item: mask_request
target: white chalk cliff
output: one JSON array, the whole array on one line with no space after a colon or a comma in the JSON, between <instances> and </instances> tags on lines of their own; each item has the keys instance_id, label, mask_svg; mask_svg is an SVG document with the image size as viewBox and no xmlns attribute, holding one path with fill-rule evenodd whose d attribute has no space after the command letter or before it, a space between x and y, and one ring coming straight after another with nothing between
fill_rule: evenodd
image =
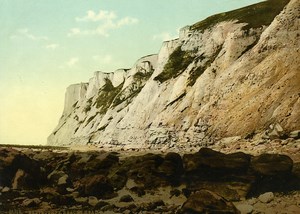
<instances>
[{"instance_id":1,"label":"white chalk cliff","mask_svg":"<svg viewBox=\"0 0 300 214\"><path fill-rule=\"evenodd\" d=\"M279 124L286 133L300 128L300 0L270 0L237 10L213 16L195 24L181 29L178 39L164 42L158 54L143 57L137 61L131 69L121 69L111 73L96 72L88 83L75 84L68 87L66 93L65 107L58 125L48 139L48 144L55 145L86 144L93 144L105 147L112 147L137 148L142 147L153 148L206 145L214 142L214 139L233 136L246 136L253 133L262 133L274 124Z\"/></svg>"}]
</instances>

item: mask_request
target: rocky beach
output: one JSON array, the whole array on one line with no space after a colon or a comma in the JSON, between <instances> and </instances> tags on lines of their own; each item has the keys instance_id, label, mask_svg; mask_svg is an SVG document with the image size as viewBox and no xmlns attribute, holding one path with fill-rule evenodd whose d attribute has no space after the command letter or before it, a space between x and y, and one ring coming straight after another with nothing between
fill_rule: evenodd
<instances>
[{"instance_id":1,"label":"rocky beach","mask_svg":"<svg viewBox=\"0 0 300 214\"><path fill-rule=\"evenodd\" d=\"M0 152L0 173L1 209L3 213L65 213L69 212L80 213L196 213L300 213L300 143L298 139L289 138L287 139L277 139L278 147L269 147L275 143L267 139L265 143L254 140L246 142L231 139L230 147L225 145L230 139L224 139L214 146L214 150L210 148L196 148L192 151L185 153L172 151L154 150L128 150L106 151L91 147L71 148L17 148L1 147ZM260 153L256 146L265 147ZM247 145L248 150L242 153ZM270 151L266 155L265 150Z\"/></svg>"}]
</instances>

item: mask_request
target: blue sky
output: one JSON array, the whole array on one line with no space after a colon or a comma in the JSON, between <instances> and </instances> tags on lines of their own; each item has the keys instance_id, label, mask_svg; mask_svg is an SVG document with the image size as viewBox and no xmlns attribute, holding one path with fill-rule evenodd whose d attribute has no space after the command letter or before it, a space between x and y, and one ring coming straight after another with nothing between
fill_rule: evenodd
<instances>
[{"instance_id":1,"label":"blue sky","mask_svg":"<svg viewBox=\"0 0 300 214\"><path fill-rule=\"evenodd\" d=\"M145 55L156 53L159 51L162 41L177 37L179 28L190 25L211 15L259 2L259 0L154 0L48 0L41 1L34 0L0 0L0 97L1 101L0 110L0 143L31 144L45 144L47 137L56 125L63 109L65 87L73 83L86 82L96 70L107 71L113 71L119 68L130 68L137 59Z\"/></svg>"}]
</instances>

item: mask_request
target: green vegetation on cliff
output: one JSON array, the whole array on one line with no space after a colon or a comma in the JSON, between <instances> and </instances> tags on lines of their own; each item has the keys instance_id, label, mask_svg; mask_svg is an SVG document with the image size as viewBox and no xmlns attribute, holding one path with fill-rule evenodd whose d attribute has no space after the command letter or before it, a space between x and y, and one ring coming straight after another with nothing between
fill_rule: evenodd
<instances>
[{"instance_id":1,"label":"green vegetation on cliff","mask_svg":"<svg viewBox=\"0 0 300 214\"><path fill-rule=\"evenodd\" d=\"M109 79L106 79L106 83L103 87L99 89L99 93L95 103L97 108L100 108L100 112L98 113L102 114L106 113L109 107L110 107L118 93L120 92L123 86L123 84L118 85L120 86L114 87L112 83Z\"/></svg>"},{"instance_id":2,"label":"green vegetation on cliff","mask_svg":"<svg viewBox=\"0 0 300 214\"><path fill-rule=\"evenodd\" d=\"M188 67L188 65L192 63L194 59L190 52L181 50L181 46L178 46L170 56L168 61L164 67L163 71L157 76L153 79L160 82L161 83L165 82L165 81L178 76Z\"/></svg>"},{"instance_id":3,"label":"green vegetation on cliff","mask_svg":"<svg viewBox=\"0 0 300 214\"><path fill-rule=\"evenodd\" d=\"M209 17L202 21L198 22L191 26L191 30L203 31L208 28L213 26L218 23L223 21L238 20L239 23L248 23L248 25L244 27L245 31L251 28L257 28L263 26L263 25L268 26L274 19L283 9L284 7L291 0L268 0L263 2L252 5L235 10L214 15Z\"/></svg>"}]
</instances>

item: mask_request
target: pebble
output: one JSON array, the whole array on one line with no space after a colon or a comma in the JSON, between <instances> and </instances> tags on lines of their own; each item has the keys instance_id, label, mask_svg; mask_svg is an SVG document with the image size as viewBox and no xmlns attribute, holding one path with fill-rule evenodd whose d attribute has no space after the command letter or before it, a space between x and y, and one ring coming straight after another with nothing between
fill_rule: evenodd
<instances>
[{"instance_id":1,"label":"pebble","mask_svg":"<svg viewBox=\"0 0 300 214\"><path fill-rule=\"evenodd\" d=\"M265 193L261 195L258 197L259 201L261 201L263 203L267 203L271 202L274 198L274 194L272 192L269 192Z\"/></svg>"},{"instance_id":2,"label":"pebble","mask_svg":"<svg viewBox=\"0 0 300 214\"><path fill-rule=\"evenodd\" d=\"M89 204L94 207L98 204L99 200L98 201L97 197L91 196L88 198L88 204Z\"/></svg>"},{"instance_id":3,"label":"pebble","mask_svg":"<svg viewBox=\"0 0 300 214\"><path fill-rule=\"evenodd\" d=\"M10 188L9 187L5 187L2 189L2 193L9 192L10 190Z\"/></svg>"},{"instance_id":4,"label":"pebble","mask_svg":"<svg viewBox=\"0 0 300 214\"><path fill-rule=\"evenodd\" d=\"M242 213L240 214L249 214L253 212L253 206L248 204L240 204L235 207Z\"/></svg>"}]
</instances>

